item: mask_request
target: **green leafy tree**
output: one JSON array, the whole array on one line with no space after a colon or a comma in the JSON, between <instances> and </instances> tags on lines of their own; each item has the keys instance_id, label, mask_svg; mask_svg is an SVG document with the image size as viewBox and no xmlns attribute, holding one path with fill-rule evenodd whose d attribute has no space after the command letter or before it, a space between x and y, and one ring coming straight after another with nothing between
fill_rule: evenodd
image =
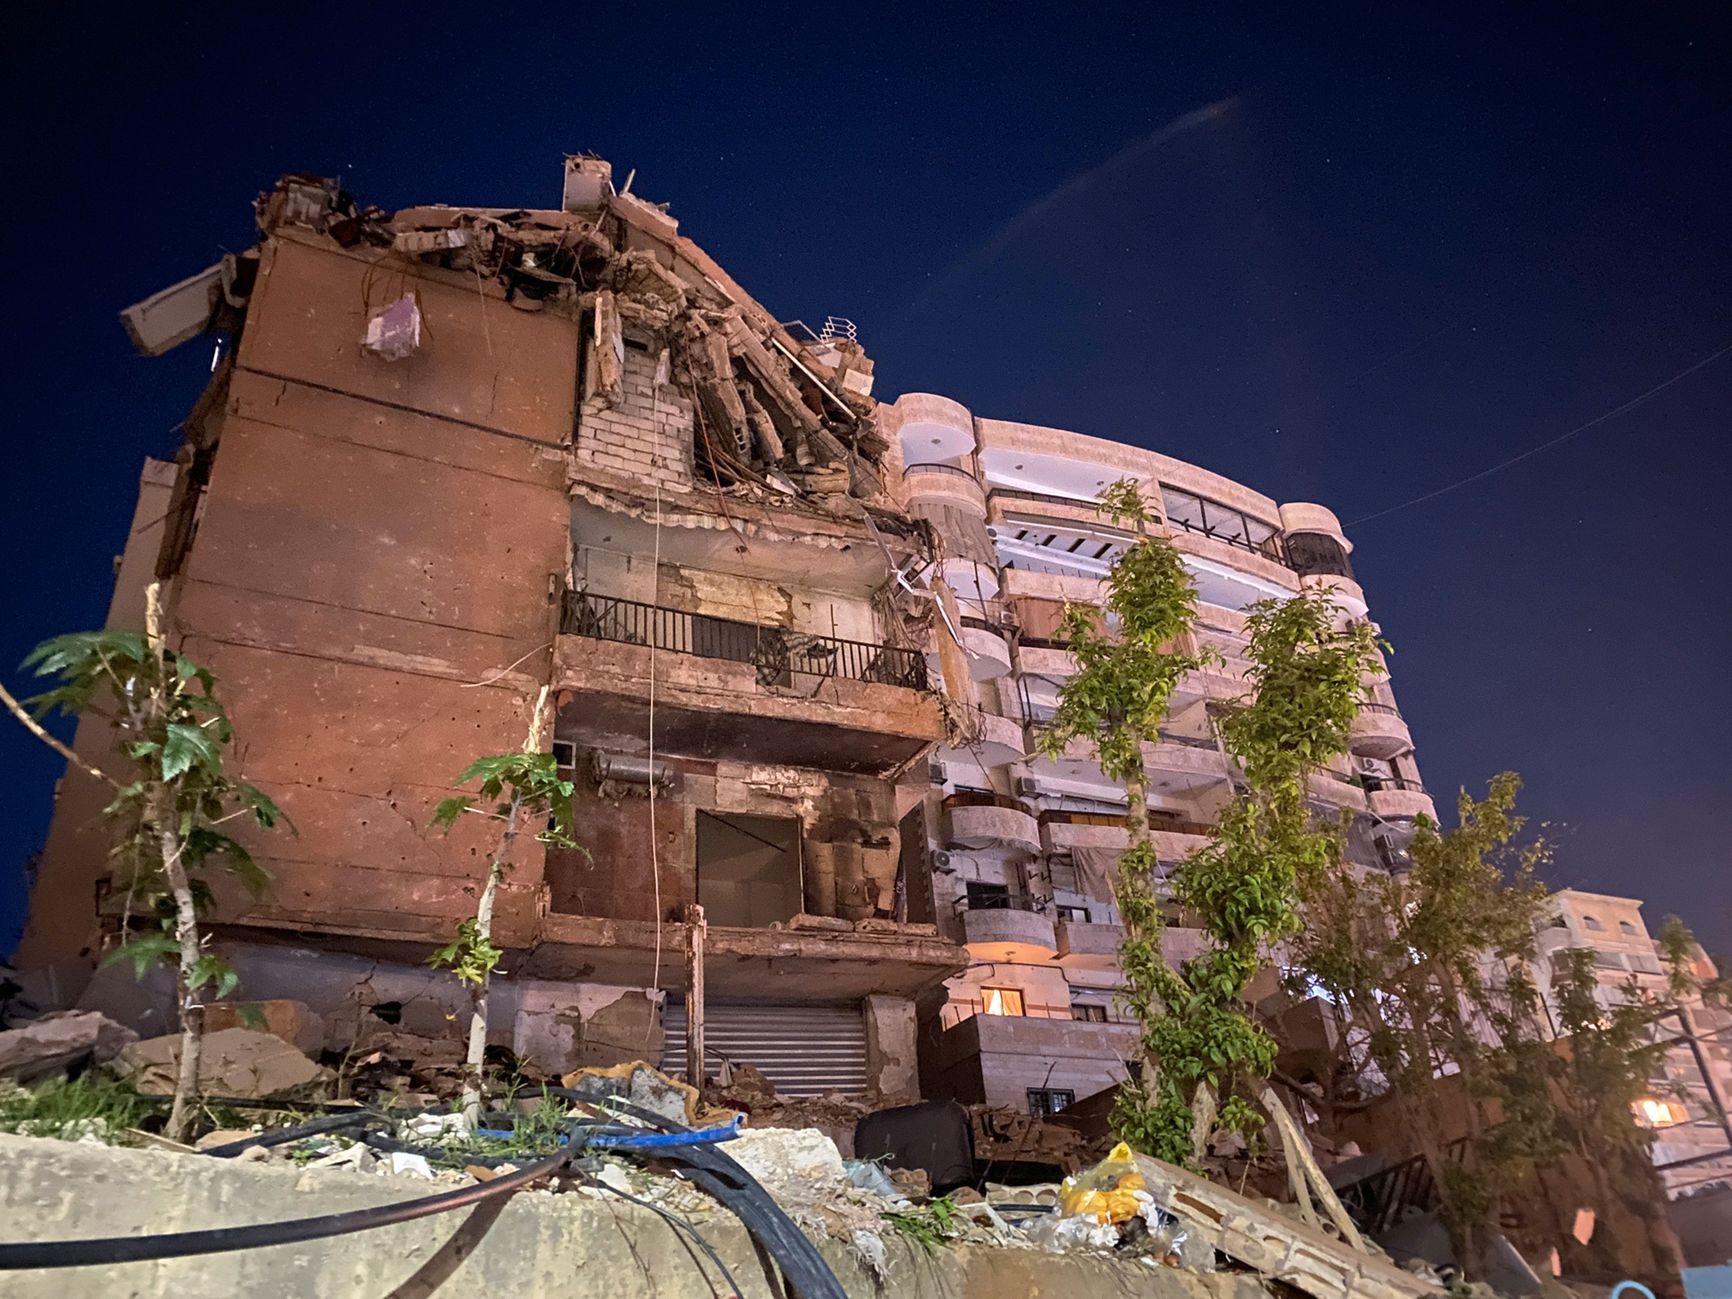
<instances>
[{"instance_id":1,"label":"green leafy tree","mask_svg":"<svg viewBox=\"0 0 1732 1299\"><path fill-rule=\"evenodd\" d=\"M1114 563L1105 583L1105 616L1092 605L1067 604L1062 627L1076 669L1061 688L1054 716L1038 737L1039 751L1056 758L1075 740L1091 745L1104 774L1126 788L1128 846L1120 860L1115 899L1125 931L1119 957L1125 986L1120 994L1142 1026L1142 1077L1122 1085L1113 1116L1116 1128L1138 1147L1160 1154L1162 1147L1151 1131L1152 1100L1162 1066L1157 1030L1178 978L1160 952L1164 919L1155 888L1157 861L1147 814L1147 779L1141 746L1156 740L1174 691L1185 674L1206 660L1181 648L1195 617L1196 591L1172 542L1149 531L1150 514L1134 479L1114 483L1104 495L1102 510L1117 523L1134 525L1137 538Z\"/></svg>"},{"instance_id":2,"label":"green leafy tree","mask_svg":"<svg viewBox=\"0 0 1732 1299\"><path fill-rule=\"evenodd\" d=\"M1250 1013L1245 990L1274 947L1299 929L1299 878L1324 867L1339 850L1342 826L1315 818L1305 798L1311 775L1348 749L1351 727L1365 694L1365 678L1382 672L1378 641L1368 623L1350 621L1327 594L1306 592L1290 599L1253 604L1246 622L1249 694L1225 708L1220 727L1223 743L1244 777L1211 842L1181 863L1175 874L1175 894L1212 940L1207 950L1187 963L1163 997L1170 1013L1157 1024L1153 1042L1166 1067L1157 1106L1157 1131L1167 1157L1200 1158L1215 1127L1251 1134L1273 1118L1267 1082L1277 1053L1274 1041Z\"/></svg>"},{"instance_id":3,"label":"green leafy tree","mask_svg":"<svg viewBox=\"0 0 1732 1299\"><path fill-rule=\"evenodd\" d=\"M57 685L21 705L0 688L0 700L33 732L88 776L108 784L114 796L101 815L112 835L114 875L127 889L121 943L108 960L130 960L141 975L159 960L175 968L181 1037L177 1081L167 1132L172 1139L183 1140L192 1121L202 1037L202 1002L207 989L220 999L234 990L236 974L202 939L199 920L213 901L208 876L213 869L231 873L256 894L269 882L246 848L219 827L242 817L267 830L286 819L263 791L226 773L223 757L235 738L211 673L166 646L162 634L158 586L148 588L146 631L117 630L61 635L38 645L23 662L36 676L57 678ZM113 775L82 759L43 730L38 719L53 711L101 715L118 731L116 748L129 767Z\"/></svg>"},{"instance_id":4,"label":"green leafy tree","mask_svg":"<svg viewBox=\"0 0 1732 1299\"><path fill-rule=\"evenodd\" d=\"M576 849L572 809L573 783L559 776L553 754L546 751L549 689L543 686L535 705L528 738L522 751L477 759L452 782L458 787L479 781L477 793L444 799L435 809L434 824L448 832L463 815L480 815L498 821L501 835L490 860L475 916L461 920L453 941L433 954L428 964L451 970L470 993L472 1007L463 1098L464 1112L473 1125L481 1111L483 1069L488 1032L488 1002L492 975L504 952L491 940L495 900L516 843L527 824L543 824L534 837L549 845Z\"/></svg>"},{"instance_id":5,"label":"green leafy tree","mask_svg":"<svg viewBox=\"0 0 1732 1299\"><path fill-rule=\"evenodd\" d=\"M1300 973L1294 991L1322 992L1334 1014L1341 1058L1333 1071L1350 1095L1386 1091L1433 1173L1458 1259L1473 1261L1503 1195L1535 1160L1555 1149L1556 1129L1546 1085L1552 1049L1543 1040L1529 968L1546 893L1535 872L1550 856L1545 840L1523 838L1525 819L1514 812L1520 780L1513 772L1492 779L1483 801L1460 793L1457 826L1446 832L1420 817L1409 850L1410 868L1401 872L1366 871L1333 854L1298 875L1306 925L1288 939L1289 959ZM1467 1106L1469 1159L1447 1158L1431 1108L1441 1077L1454 1076L1446 1085L1498 1104ZM1342 1089L1332 1081L1326 1105L1340 1102Z\"/></svg>"}]
</instances>

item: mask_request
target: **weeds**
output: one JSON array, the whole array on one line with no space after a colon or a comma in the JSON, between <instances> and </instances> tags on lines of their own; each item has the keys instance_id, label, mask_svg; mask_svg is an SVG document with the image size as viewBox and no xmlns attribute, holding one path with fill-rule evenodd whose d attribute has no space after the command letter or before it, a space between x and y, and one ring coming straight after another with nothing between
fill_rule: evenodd
<instances>
[{"instance_id":1,"label":"weeds","mask_svg":"<svg viewBox=\"0 0 1732 1299\"><path fill-rule=\"evenodd\" d=\"M954 1196L947 1195L932 1200L927 1205L883 1214L884 1219L896 1230L929 1251L959 1234Z\"/></svg>"},{"instance_id":2,"label":"weeds","mask_svg":"<svg viewBox=\"0 0 1732 1299\"><path fill-rule=\"evenodd\" d=\"M126 1082L99 1074L88 1074L70 1081L51 1080L31 1088L10 1088L0 1092L0 1131L70 1140L92 1135L113 1142L127 1129L136 1127L154 1108Z\"/></svg>"}]
</instances>

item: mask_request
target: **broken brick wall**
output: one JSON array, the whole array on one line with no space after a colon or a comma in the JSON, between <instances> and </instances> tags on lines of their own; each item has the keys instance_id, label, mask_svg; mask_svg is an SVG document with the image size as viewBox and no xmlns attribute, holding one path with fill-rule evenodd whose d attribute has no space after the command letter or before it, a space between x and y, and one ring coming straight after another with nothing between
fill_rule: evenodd
<instances>
[{"instance_id":1,"label":"broken brick wall","mask_svg":"<svg viewBox=\"0 0 1732 1299\"><path fill-rule=\"evenodd\" d=\"M690 401L670 383L655 383L660 349L627 334L622 350L621 396L611 407L605 395L593 394L582 402L574 446L575 459L582 465L626 477L645 491L658 482L664 492L682 494L693 491L693 421Z\"/></svg>"},{"instance_id":2,"label":"broken brick wall","mask_svg":"<svg viewBox=\"0 0 1732 1299\"><path fill-rule=\"evenodd\" d=\"M805 914L854 920L887 916L893 911L898 852L892 787L880 778L730 762L713 762L658 755L658 762L673 772L672 784L655 798L655 860L650 859L650 804L641 786L628 791L600 788L579 769L575 805L577 836L585 851L548 849L546 867L550 911L640 921L678 919L685 903L698 901L697 812L788 818L799 820ZM583 746L586 736L568 729L560 734Z\"/></svg>"}]
</instances>

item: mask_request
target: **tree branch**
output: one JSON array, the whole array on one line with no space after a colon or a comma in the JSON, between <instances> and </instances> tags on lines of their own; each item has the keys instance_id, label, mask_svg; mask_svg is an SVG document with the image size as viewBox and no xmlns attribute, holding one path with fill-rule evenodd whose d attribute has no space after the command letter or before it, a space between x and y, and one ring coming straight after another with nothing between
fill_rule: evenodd
<instances>
[{"instance_id":1,"label":"tree branch","mask_svg":"<svg viewBox=\"0 0 1732 1299\"><path fill-rule=\"evenodd\" d=\"M84 760L69 747L45 730L4 686L0 683L0 700L25 728L74 767L118 790L124 787L120 783L93 765Z\"/></svg>"}]
</instances>

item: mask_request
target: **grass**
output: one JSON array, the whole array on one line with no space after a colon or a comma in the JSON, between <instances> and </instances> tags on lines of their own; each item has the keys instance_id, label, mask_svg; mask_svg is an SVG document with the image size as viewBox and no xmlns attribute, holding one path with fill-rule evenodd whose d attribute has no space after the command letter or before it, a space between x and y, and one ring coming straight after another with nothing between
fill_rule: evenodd
<instances>
[{"instance_id":1,"label":"grass","mask_svg":"<svg viewBox=\"0 0 1732 1299\"><path fill-rule=\"evenodd\" d=\"M51 1080L32 1087L14 1087L0 1092L0 1130L27 1135L74 1139L90 1133L111 1139L126 1129L135 1127L156 1108L125 1082L100 1074L88 1074L73 1080Z\"/></svg>"},{"instance_id":2,"label":"grass","mask_svg":"<svg viewBox=\"0 0 1732 1299\"><path fill-rule=\"evenodd\" d=\"M895 1229L929 1251L958 1234L956 1206L952 1196L948 1195L930 1201L927 1205L902 1211L884 1213L883 1217Z\"/></svg>"}]
</instances>

